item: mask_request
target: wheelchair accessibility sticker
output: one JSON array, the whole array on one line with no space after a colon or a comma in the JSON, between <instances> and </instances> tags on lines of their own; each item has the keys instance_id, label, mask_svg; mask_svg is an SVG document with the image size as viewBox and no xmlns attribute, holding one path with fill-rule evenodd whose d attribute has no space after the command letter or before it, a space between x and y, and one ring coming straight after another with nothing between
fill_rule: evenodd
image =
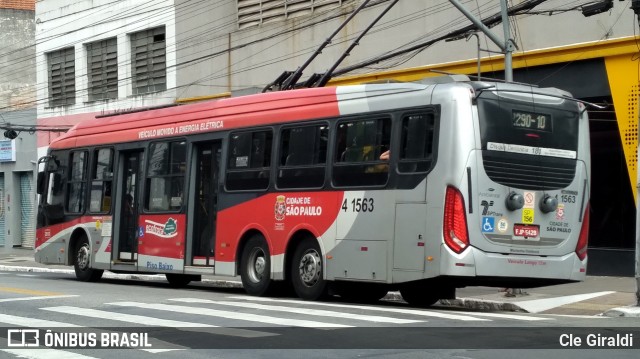
<instances>
[{"instance_id":1,"label":"wheelchair accessibility sticker","mask_svg":"<svg viewBox=\"0 0 640 359\"><path fill-rule=\"evenodd\" d=\"M495 226L495 218L493 217L483 217L482 220L482 232L494 232Z\"/></svg>"}]
</instances>

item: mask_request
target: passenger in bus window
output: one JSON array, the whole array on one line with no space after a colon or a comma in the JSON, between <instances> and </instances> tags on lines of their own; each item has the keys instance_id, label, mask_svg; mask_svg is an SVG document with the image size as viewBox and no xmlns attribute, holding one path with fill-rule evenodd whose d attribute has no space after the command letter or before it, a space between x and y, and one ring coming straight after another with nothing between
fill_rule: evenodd
<instances>
[{"instance_id":1,"label":"passenger in bus window","mask_svg":"<svg viewBox=\"0 0 640 359\"><path fill-rule=\"evenodd\" d=\"M381 159L379 160L383 160L388 161L390 157L390 150L387 150L381 154L379 158Z\"/></svg>"}]
</instances>

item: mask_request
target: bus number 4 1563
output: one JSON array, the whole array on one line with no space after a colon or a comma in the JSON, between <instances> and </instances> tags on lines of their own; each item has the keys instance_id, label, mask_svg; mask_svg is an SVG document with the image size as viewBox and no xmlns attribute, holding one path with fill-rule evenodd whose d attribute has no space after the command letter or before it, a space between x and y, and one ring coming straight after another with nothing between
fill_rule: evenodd
<instances>
[{"instance_id":1,"label":"bus number 4 1563","mask_svg":"<svg viewBox=\"0 0 640 359\"><path fill-rule=\"evenodd\" d=\"M374 208L374 198L355 198L350 201L351 207L351 212L373 212ZM348 199L345 198L342 204L341 208L345 212L349 210L349 206Z\"/></svg>"}]
</instances>

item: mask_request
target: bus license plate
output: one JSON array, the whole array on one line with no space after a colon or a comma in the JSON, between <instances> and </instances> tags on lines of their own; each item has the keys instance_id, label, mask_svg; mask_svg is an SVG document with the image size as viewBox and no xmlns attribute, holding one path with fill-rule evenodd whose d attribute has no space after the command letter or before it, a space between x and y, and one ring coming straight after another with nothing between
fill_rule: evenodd
<instances>
[{"instance_id":1,"label":"bus license plate","mask_svg":"<svg viewBox=\"0 0 640 359\"><path fill-rule=\"evenodd\" d=\"M539 226L537 225L514 224L514 235L520 237L538 237L539 233Z\"/></svg>"}]
</instances>

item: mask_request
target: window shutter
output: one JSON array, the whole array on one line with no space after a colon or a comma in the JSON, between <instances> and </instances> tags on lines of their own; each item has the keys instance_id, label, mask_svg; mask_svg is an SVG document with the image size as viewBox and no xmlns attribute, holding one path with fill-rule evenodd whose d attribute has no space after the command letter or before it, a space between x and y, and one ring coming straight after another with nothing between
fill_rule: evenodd
<instances>
[{"instance_id":1,"label":"window shutter","mask_svg":"<svg viewBox=\"0 0 640 359\"><path fill-rule=\"evenodd\" d=\"M49 69L48 73L49 85L49 104L51 107L75 104L75 56L74 47L48 53L48 65Z\"/></svg>"},{"instance_id":2,"label":"window shutter","mask_svg":"<svg viewBox=\"0 0 640 359\"><path fill-rule=\"evenodd\" d=\"M283 21L288 19L306 15L339 7L348 0L237 0L238 20L238 25L240 29L255 26L272 22Z\"/></svg>"},{"instance_id":3,"label":"window shutter","mask_svg":"<svg viewBox=\"0 0 640 359\"><path fill-rule=\"evenodd\" d=\"M87 45L87 51L89 90L89 100L93 101L117 98L117 89L118 85L117 72L117 42L116 37L102 41L91 43Z\"/></svg>"},{"instance_id":4,"label":"window shutter","mask_svg":"<svg viewBox=\"0 0 640 359\"><path fill-rule=\"evenodd\" d=\"M165 28L162 27L131 34L132 54L133 90L134 94L138 94L162 91L166 89L166 51Z\"/></svg>"}]
</instances>

